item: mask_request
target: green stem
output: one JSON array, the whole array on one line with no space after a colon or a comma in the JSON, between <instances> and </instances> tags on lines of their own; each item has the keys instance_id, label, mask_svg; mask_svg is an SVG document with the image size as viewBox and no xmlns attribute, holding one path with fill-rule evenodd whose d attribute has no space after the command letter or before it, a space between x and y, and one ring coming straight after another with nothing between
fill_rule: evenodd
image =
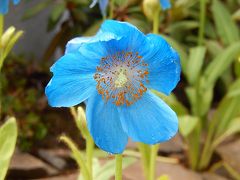
<instances>
[{"instance_id":1,"label":"green stem","mask_svg":"<svg viewBox=\"0 0 240 180\"><path fill-rule=\"evenodd\" d=\"M156 145L152 145L151 147L151 151L150 156L151 154L149 165L149 175L148 180L154 180L155 176L156 162L157 154L159 146L157 143Z\"/></svg>"},{"instance_id":2,"label":"green stem","mask_svg":"<svg viewBox=\"0 0 240 180\"><path fill-rule=\"evenodd\" d=\"M122 180L122 154L117 154L116 156L115 154L116 163L115 176L115 180Z\"/></svg>"},{"instance_id":3,"label":"green stem","mask_svg":"<svg viewBox=\"0 0 240 180\"><path fill-rule=\"evenodd\" d=\"M114 13L114 9L115 5L114 7L115 1L116 0L110 0L110 6L109 19L113 19Z\"/></svg>"},{"instance_id":4,"label":"green stem","mask_svg":"<svg viewBox=\"0 0 240 180\"><path fill-rule=\"evenodd\" d=\"M202 45L204 40L204 34L205 26L206 10L206 0L200 0L200 23L198 35L198 45Z\"/></svg>"},{"instance_id":5,"label":"green stem","mask_svg":"<svg viewBox=\"0 0 240 180\"><path fill-rule=\"evenodd\" d=\"M191 167L193 170L197 170L199 165L199 161L200 147L201 128L201 125L200 120L197 125L193 131L190 135L189 134L187 138L188 148L188 153L189 163Z\"/></svg>"},{"instance_id":6,"label":"green stem","mask_svg":"<svg viewBox=\"0 0 240 180\"><path fill-rule=\"evenodd\" d=\"M89 171L90 177L90 179L93 179L92 166L93 154L94 146L94 142L91 136L89 135L86 140L86 148L87 162L87 166Z\"/></svg>"},{"instance_id":7,"label":"green stem","mask_svg":"<svg viewBox=\"0 0 240 180\"><path fill-rule=\"evenodd\" d=\"M150 153L150 149L149 145L147 145L143 143L138 143L138 147L141 154L142 167L143 167L144 174L146 178L149 177L149 169Z\"/></svg>"},{"instance_id":8,"label":"green stem","mask_svg":"<svg viewBox=\"0 0 240 180\"><path fill-rule=\"evenodd\" d=\"M154 16L153 19L153 32L154 34L158 34L159 24L160 9L159 7L157 8L156 9L153 15Z\"/></svg>"}]
</instances>

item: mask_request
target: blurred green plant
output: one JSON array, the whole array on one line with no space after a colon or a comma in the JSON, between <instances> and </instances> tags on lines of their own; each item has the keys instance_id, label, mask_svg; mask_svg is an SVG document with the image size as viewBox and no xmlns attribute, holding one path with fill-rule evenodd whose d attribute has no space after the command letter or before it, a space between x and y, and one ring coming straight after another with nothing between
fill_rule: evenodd
<instances>
[{"instance_id":1,"label":"blurred green plant","mask_svg":"<svg viewBox=\"0 0 240 180\"><path fill-rule=\"evenodd\" d=\"M173 21L168 24L167 31L171 35L164 37L180 52L183 76L182 82L186 95L186 99L182 99L185 105L178 100L174 95L168 97L156 92L157 94L165 99L177 113L179 117L179 129L188 147L188 158L190 167L195 170L203 170L209 167L213 153L217 146L228 137L239 132L240 132L239 120L240 114L239 110L240 102L240 95L239 91L240 87L239 71L240 62L237 60L240 55L240 31L238 26L233 17L239 2L235 1L228 1L224 4L220 0L207 1L203 0L189 1L179 1L175 1L175 5L172 11ZM185 12L180 17L175 17L178 11ZM198 37L194 36L195 31L199 28ZM206 136L206 141L202 142L203 136ZM198 20L198 13L200 18Z\"/></svg>"}]
</instances>

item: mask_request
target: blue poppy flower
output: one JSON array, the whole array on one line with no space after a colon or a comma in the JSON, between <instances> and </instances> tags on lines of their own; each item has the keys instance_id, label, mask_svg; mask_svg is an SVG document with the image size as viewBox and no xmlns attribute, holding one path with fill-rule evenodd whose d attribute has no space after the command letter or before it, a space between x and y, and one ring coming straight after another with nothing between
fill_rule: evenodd
<instances>
[{"instance_id":1,"label":"blue poppy flower","mask_svg":"<svg viewBox=\"0 0 240 180\"><path fill-rule=\"evenodd\" d=\"M0 0L0 14L6 14L8 12L9 0ZM19 0L12 0L13 4L15 5L19 3L21 1Z\"/></svg>"},{"instance_id":2,"label":"blue poppy flower","mask_svg":"<svg viewBox=\"0 0 240 180\"><path fill-rule=\"evenodd\" d=\"M92 8L98 3L99 3L99 7L101 12L103 16L106 16L106 9L109 2L108 0L93 0L92 5L91 3L90 8Z\"/></svg>"},{"instance_id":3,"label":"blue poppy flower","mask_svg":"<svg viewBox=\"0 0 240 180\"><path fill-rule=\"evenodd\" d=\"M171 5L170 0L160 0L160 2L162 9L166 10L167 9L171 8Z\"/></svg>"},{"instance_id":4,"label":"blue poppy flower","mask_svg":"<svg viewBox=\"0 0 240 180\"><path fill-rule=\"evenodd\" d=\"M180 78L180 61L177 53L161 36L153 34L145 35L132 25L128 23L111 20L107 20L102 25L98 33L92 37L82 37L71 40L67 45L66 52L51 68L53 76L46 88L45 92L50 105L54 107L68 107L76 105L82 102L86 102L86 113L88 128L97 146L106 151L115 154L122 153L127 143L129 137L136 141L151 144L167 141L175 135L178 129L178 121L175 112L164 102L150 91L150 89L155 89L168 95L174 89Z\"/></svg>"}]
</instances>

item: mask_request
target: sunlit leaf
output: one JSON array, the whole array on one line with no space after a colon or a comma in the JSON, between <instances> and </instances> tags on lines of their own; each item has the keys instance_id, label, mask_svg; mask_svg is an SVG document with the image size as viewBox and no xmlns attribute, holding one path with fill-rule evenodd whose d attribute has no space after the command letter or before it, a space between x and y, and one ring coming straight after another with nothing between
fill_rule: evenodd
<instances>
[{"instance_id":1,"label":"sunlit leaf","mask_svg":"<svg viewBox=\"0 0 240 180\"><path fill-rule=\"evenodd\" d=\"M233 119L226 129L224 133L220 136L214 140L213 145L215 147L225 140L228 137L235 134L240 132L240 117Z\"/></svg>"},{"instance_id":2,"label":"sunlit leaf","mask_svg":"<svg viewBox=\"0 0 240 180\"><path fill-rule=\"evenodd\" d=\"M5 175L6 175L9 164L15 148L17 137L17 127L16 120L14 117L10 117L12 118L7 119L6 123L1 126L0 129L0 169L0 178L1 180L5 179Z\"/></svg>"},{"instance_id":3,"label":"sunlit leaf","mask_svg":"<svg viewBox=\"0 0 240 180\"><path fill-rule=\"evenodd\" d=\"M199 120L198 117L190 116L191 115L186 115L184 116L180 116L179 119L179 129L181 134L185 137L187 137L193 130L196 126Z\"/></svg>"}]
</instances>

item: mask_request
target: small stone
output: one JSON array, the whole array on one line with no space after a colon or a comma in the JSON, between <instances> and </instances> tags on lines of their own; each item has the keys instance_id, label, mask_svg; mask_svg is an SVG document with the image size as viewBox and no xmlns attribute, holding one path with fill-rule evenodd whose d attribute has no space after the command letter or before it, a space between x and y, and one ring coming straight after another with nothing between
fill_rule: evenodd
<instances>
[{"instance_id":1,"label":"small stone","mask_svg":"<svg viewBox=\"0 0 240 180\"><path fill-rule=\"evenodd\" d=\"M198 174L186 168L179 164L174 164L159 162L157 162L156 167L156 178L164 174L169 176L170 180L202 180L201 176ZM123 171L126 178L126 179L133 180L145 180L142 168L141 163L142 162L138 161L137 162L127 168Z\"/></svg>"},{"instance_id":2,"label":"small stone","mask_svg":"<svg viewBox=\"0 0 240 180\"><path fill-rule=\"evenodd\" d=\"M25 153L15 153L12 158L8 174L8 179L31 179L38 178L55 175L59 172L54 168L45 163L39 159L29 154Z\"/></svg>"},{"instance_id":3,"label":"small stone","mask_svg":"<svg viewBox=\"0 0 240 180\"><path fill-rule=\"evenodd\" d=\"M40 149L39 151L38 149L38 154L40 158L44 160L44 161L48 163L59 170L62 170L66 168L67 167L67 163L66 162L63 158L59 156L60 151L58 150L52 150Z\"/></svg>"}]
</instances>

